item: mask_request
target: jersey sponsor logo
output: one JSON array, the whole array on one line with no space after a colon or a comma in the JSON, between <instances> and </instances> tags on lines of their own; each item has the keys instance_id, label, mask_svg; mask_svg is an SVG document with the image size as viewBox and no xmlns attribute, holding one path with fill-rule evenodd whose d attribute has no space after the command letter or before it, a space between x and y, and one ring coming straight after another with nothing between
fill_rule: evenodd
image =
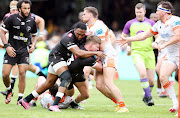
<instances>
[{"instance_id":1,"label":"jersey sponsor logo","mask_svg":"<svg viewBox=\"0 0 180 118\"><path fill-rule=\"evenodd\" d=\"M25 25L25 22L21 22L21 25Z\"/></svg>"},{"instance_id":2,"label":"jersey sponsor logo","mask_svg":"<svg viewBox=\"0 0 180 118\"><path fill-rule=\"evenodd\" d=\"M72 35L74 34L70 33L69 32L68 37L72 37Z\"/></svg>"},{"instance_id":3,"label":"jersey sponsor logo","mask_svg":"<svg viewBox=\"0 0 180 118\"><path fill-rule=\"evenodd\" d=\"M176 26L180 25L180 21L176 21L178 22L175 22L175 26Z\"/></svg>"},{"instance_id":4,"label":"jersey sponsor logo","mask_svg":"<svg viewBox=\"0 0 180 118\"><path fill-rule=\"evenodd\" d=\"M137 32L136 35L145 31L141 30ZM142 40L143 41L146 39Z\"/></svg>"},{"instance_id":5,"label":"jersey sponsor logo","mask_svg":"<svg viewBox=\"0 0 180 118\"><path fill-rule=\"evenodd\" d=\"M13 26L13 28L18 29L20 29L20 26Z\"/></svg>"},{"instance_id":6,"label":"jersey sponsor logo","mask_svg":"<svg viewBox=\"0 0 180 118\"><path fill-rule=\"evenodd\" d=\"M74 43L70 42L69 41L67 45L68 47L74 45Z\"/></svg>"},{"instance_id":7,"label":"jersey sponsor logo","mask_svg":"<svg viewBox=\"0 0 180 118\"><path fill-rule=\"evenodd\" d=\"M97 35L99 35L103 33L103 31L104 30L100 29L96 31L97 33Z\"/></svg>"},{"instance_id":8,"label":"jersey sponsor logo","mask_svg":"<svg viewBox=\"0 0 180 118\"><path fill-rule=\"evenodd\" d=\"M22 41L27 42L28 40L29 39L21 36L18 36L14 35L13 38L17 40L24 40Z\"/></svg>"},{"instance_id":9,"label":"jersey sponsor logo","mask_svg":"<svg viewBox=\"0 0 180 118\"><path fill-rule=\"evenodd\" d=\"M29 26L26 27L27 32L29 32L31 29L31 27Z\"/></svg>"},{"instance_id":10,"label":"jersey sponsor logo","mask_svg":"<svg viewBox=\"0 0 180 118\"><path fill-rule=\"evenodd\" d=\"M161 37L164 38L169 37L169 34L167 32L166 34L162 34Z\"/></svg>"}]
</instances>

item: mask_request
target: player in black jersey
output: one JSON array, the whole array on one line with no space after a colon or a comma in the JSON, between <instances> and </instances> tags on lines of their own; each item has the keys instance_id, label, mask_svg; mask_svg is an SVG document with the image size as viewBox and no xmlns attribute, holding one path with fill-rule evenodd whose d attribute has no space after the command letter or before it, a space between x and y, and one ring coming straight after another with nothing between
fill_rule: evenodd
<instances>
[{"instance_id":1,"label":"player in black jersey","mask_svg":"<svg viewBox=\"0 0 180 118\"><path fill-rule=\"evenodd\" d=\"M72 96L74 93L73 85L75 85L78 89L80 93L79 94L70 104L72 108L77 109L83 109L82 107L77 104L84 100L89 98L88 85L85 81L87 79L85 79L83 70L85 66L89 66L92 67L98 71L102 71L102 65L101 61L97 61L96 56L92 56L88 58L82 58L75 56L77 55L72 54L71 58L68 59L67 64L69 65L68 67L70 71L72 78L72 82L70 84L66 93L68 93L69 96ZM99 46L100 48L101 39L97 36L93 35L89 35L86 40L86 44L85 45L81 45L80 48L84 50L91 51L99 51Z\"/></svg>"},{"instance_id":2,"label":"player in black jersey","mask_svg":"<svg viewBox=\"0 0 180 118\"><path fill-rule=\"evenodd\" d=\"M9 75L11 71L13 65L18 64L19 72L19 79L20 79L22 83L19 91L22 93L24 93L25 85L25 79L26 71L28 67L29 61L29 53L31 53L34 51L36 42L36 36L37 30L35 21L30 16L30 10L31 2L28 0L21 0L17 3L21 6L18 10L19 10L19 14L15 14L10 16L2 23L1 28L1 38L4 45L4 47L6 50L6 52L4 56L3 70L2 72L3 76L3 80L6 87L8 91L8 93L6 96L5 103L8 104L11 100L12 90L11 88ZM9 38L8 43L5 37L5 35L9 30ZM30 39L33 38L33 41Z\"/></svg>"},{"instance_id":3,"label":"player in black jersey","mask_svg":"<svg viewBox=\"0 0 180 118\"><path fill-rule=\"evenodd\" d=\"M60 78L61 83L58 90L53 106L50 106L49 110L58 112L60 111L57 105L63 96L66 89L69 85L72 80L72 78L66 62L71 56L72 52L73 53L78 57L85 57L83 58L89 57L95 55L100 57L104 57L105 56L103 52L99 51L87 51L81 50L78 46L81 44L85 43L86 35L85 37L86 29L86 24L81 22L80 22L76 25L75 29L68 32L63 36L61 41L53 48L49 55L49 60L50 64L48 70L48 74L46 82L39 88L35 90L29 95L25 98L21 100L20 101L21 105L26 109L30 109L28 103L34 98L38 96L53 85L56 82L57 78Z\"/></svg>"},{"instance_id":4,"label":"player in black jersey","mask_svg":"<svg viewBox=\"0 0 180 118\"><path fill-rule=\"evenodd\" d=\"M40 34L38 38L36 39L39 41L43 40L43 35L45 24L44 19L39 16L32 13L29 15L31 15L31 19L32 18L35 20L36 24L39 29ZM10 15L19 13L18 10L17 5L18 1L12 0L14 1L11 1L9 6L10 8L10 12L4 15L6 16L3 17L3 21L6 21L4 20L10 16ZM12 67L11 78L10 83L11 81L12 96L14 92L13 88L14 90L14 85L16 80L18 76L18 68L17 64ZM44 76L46 79L46 75L44 75L41 71L39 67L32 64L30 60L28 67L28 70L38 75L39 76ZM16 101L19 101L23 96L23 94L19 92L18 95L18 100ZM8 92L6 91L1 91L2 94L6 96ZM21 85L21 80L19 80L19 82ZM18 102L16 103L19 104ZM18 86L20 87L22 86Z\"/></svg>"}]
</instances>

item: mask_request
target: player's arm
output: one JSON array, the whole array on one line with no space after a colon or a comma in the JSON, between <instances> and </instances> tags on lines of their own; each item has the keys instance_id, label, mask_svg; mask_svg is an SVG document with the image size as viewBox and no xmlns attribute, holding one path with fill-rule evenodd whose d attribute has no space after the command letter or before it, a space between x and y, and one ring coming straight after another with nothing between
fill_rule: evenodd
<instances>
[{"instance_id":1,"label":"player's arm","mask_svg":"<svg viewBox=\"0 0 180 118\"><path fill-rule=\"evenodd\" d=\"M32 53L34 51L37 40L37 36L36 38L37 33L37 29L35 21L34 20L33 28L31 32L32 38L32 44L30 46L29 53Z\"/></svg>"},{"instance_id":2,"label":"player's arm","mask_svg":"<svg viewBox=\"0 0 180 118\"><path fill-rule=\"evenodd\" d=\"M174 29L174 34L173 38L164 44L160 46L160 50L165 48L166 47L170 45L172 45L179 42L180 40L180 25L175 31Z\"/></svg>"},{"instance_id":3,"label":"player's arm","mask_svg":"<svg viewBox=\"0 0 180 118\"><path fill-rule=\"evenodd\" d=\"M77 46L73 46L73 47L69 49L72 53L74 53L77 57L81 57L85 58L95 55L99 57L105 57L105 54L103 52L99 51L88 51L82 50Z\"/></svg>"},{"instance_id":4,"label":"player's arm","mask_svg":"<svg viewBox=\"0 0 180 118\"><path fill-rule=\"evenodd\" d=\"M136 41L140 41L153 36L153 35L150 31L149 29L148 31L140 33L134 36L130 37L121 37L123 36L119 37L122 38L116 42L121 46L122 46L127 43L129 42Z\"/></svg>"},{"instance_id":5,"label":"player's arm","mask_svg":"<svg viewBox=\"0 0 180 118\"><path fill-rule=\"evenodd\" d=\"M111 29L109 32L109 36L111 41L112 46L116 41L116 38L114 33Z\"/></svg>"},{"instance_id":6,"label":"player's arm","mask_svg":"<svg viewBox=\"0 0 180 118\"><path fill-rule=\"evenodd\" d=\"M5 48L3 47L5 46L0 44L0 47L3 48Z\"/></svg>"},{"instance_id":7,"label":"player's arm","mask_svg":"<svg viewBox=\"0 0 180 118\"><path fill-rule=\"evenodd\" d=\"M44 31L45 26L45 22L43 18L37 15L35 16L36 18L36 23L39 29L39 36L37 40L40 41L44 40L43 39Z\"/></svg>"},{"instance_id":8,"label":"player's arm","mask_svg":"<svg viewBox=\"0 0 180 118\"><path fill-rule=\"evenodd\" d=\"M7 52L10 57L15 57L16 56L15 49L14 48L9 46L8 44L8 40L7 42L5 35L8 31L8 30L10 27L12 21L11 18L13 17L11 17L7 18L1 25L0 30L0 36L2 41L4 45L4 49L5 48Z\"/></svg>"},{"instance_id":9,"label":"player's arm","mask_svg":"<svg viewBox=\"0 0 180 118\"><path fill-rule=\"evenodd\" d=\"M161 36L160 35L156 35L154 36L155 40L152 44L152 48L154 49L158 49L159 47L159 43L161 39Z\"/></svg>"},{"instance_id":10,"label":"player's arm","mask_svg":"<svg viewBox=\"0 0 180 118\"><path fill-rule=\"evenodd\" d=\"M94 70L95 68L96 70L101 72L103 68L102 66L102 62L101 61L97 61L95 65L93 66Z\"/></svg>"},{"instance_id":11,"label":"player's arm","mask_svg":"<svg viewBox=\"0 0 180 118\"><path fill-rule=\"evenodd\" d=\"M127 51L127 55L130 56L131 54L131 42L129 42L125 44L126 49ZM122 32L121 36L123 37L127 37L129 35Z\"/></svg>"}]
</instances>

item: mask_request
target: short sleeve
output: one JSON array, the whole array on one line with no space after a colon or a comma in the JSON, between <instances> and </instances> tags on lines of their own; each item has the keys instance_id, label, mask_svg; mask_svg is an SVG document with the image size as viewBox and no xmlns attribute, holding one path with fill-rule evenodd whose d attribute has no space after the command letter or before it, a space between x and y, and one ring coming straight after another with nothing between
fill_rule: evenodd
<instances>
[{"instance_id":1,"label":"short sleeve","mask_svg":"<svg viewBox=\"0 0 180 118\"><path fill-rule=\"evenodd\" d=\"M178 16L174 21L172 25L173 25L173 31L175 31L175 30L180 28L180 18Z\"/></svg>"},{"instance_id":2,"label":"short sleeve","mask_svg":"<svg viewBox=\"0 0 180 118\"><path fill-rule=\"evenodd\" d=\"M0 28L5 31L8 31L10 28L13 20L12 19L12 15L10 16L3 21Z\"/></svg>"},{"instance_id":3,"label":"short sleeve","mask_svg":"<svg viewBox=\"0 0 180 118\"><path fill-rule=\"evenodd\" d=\"M72 33L68 33L67 36L63 37L61 41L62 44L69 50L73 47L77 46L74 41L74 39L73 41L74 37Z\"/></svg>"},{"instance_id":4,"label":"short sleeve","mask_svg":"<svg viewBox=\"0 0 180 118\"><path fill-rule=\"evenodd\" d=\"M150 31L153 35L157 35L158 34L157 25L159 24L155 23L150 30Z\"/></svg>"}]
</instances>

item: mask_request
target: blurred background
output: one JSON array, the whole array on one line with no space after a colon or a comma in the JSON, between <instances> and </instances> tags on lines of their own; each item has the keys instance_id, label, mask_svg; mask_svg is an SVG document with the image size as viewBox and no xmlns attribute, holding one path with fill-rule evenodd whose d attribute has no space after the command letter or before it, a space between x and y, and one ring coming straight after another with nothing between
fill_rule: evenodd
<instances>
[{"instance_id":1,"label":"blurred background","mask_svg":"<svg viewBox=\"0 0 180 118\"><path fill-rule=\"evenodd\" d=\"M128 20L135 18L134 8L137 3L141 2L145 4L146 6L146 17L150 18L149 17L150 13L155 12L157 3L162 0L31 0L32 2L32 7L31 12L44 18L45 22L46 29L44 34L45 41L46 43L39 47L42 47L48 50L50 50L61 40L61 36L67 31L70 30L74 23L75 23L79 20L78 17L79 12L83 11L83 8L87 6L94 6L98 9L99 15L99 19L103 20L106 25L111 29L113 30L117 38L120 35L125 24ZM138 74L135 69L132 61L130 55L128 58L125 51L127 51L126 50L122 48L118 48L117 50L119 53L119 59L127 60L126 62L128 63L121 63L121 61L120 60L120 65L118 70L120 76L127 78L125 74L129 71L133 72L132 74L128 74L128 76L133 76L128 78L137 78ZM1 21L4 15L9 12L9 4L11 0L0 0L0 21ZM173 5L175 9L175 15L180 16L180 0L169 0ZM0 67L0 74L1 72L1 68L2 64ZM3 56L3 53L0 53L1 56ZM35 60L37 59L33 59L33 61Z\"/></svg>"}]
</instances>

